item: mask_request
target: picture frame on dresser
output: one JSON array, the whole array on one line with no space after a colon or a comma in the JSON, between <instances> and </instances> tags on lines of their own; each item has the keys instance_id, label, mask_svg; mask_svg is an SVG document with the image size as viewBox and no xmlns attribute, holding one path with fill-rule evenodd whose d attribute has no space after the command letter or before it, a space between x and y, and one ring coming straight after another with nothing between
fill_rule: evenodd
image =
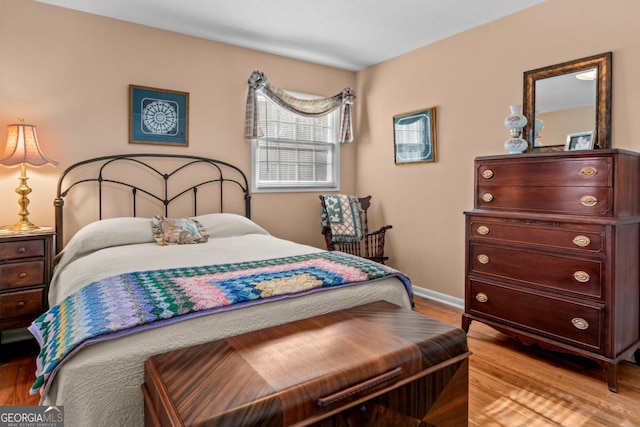
<instances>
[{"instance_id":1,"label":"picture frame on dresser","mask_svg":"<svg viewBox=\"0 0 640 427\"><path fill-rule=\"evenodd\" d=\"M394 158L395 164L433 162L437 162L436 149L436 106L424 109L400 114L393 116L394 146Z\"/></svg>"},{"instance_id":2,"label":"picture frame on dresser","mask_svg":"<svg viewBox=\"0 0 640 427\"><path fill-rule=\"evenodd\" d=\"M155 144L188 147L189 110L189 93L143 86L129 85L129 144Z\"/></svg>"},{"instance_id":3,"label":"picture frame on dresser","mask_svg":"<svg viewBox=\"0 0 640 427\"><path fill-rule=\"evenodd\" d=\"M564 149L566 151L589 150L594 149L595 139L595 131L584 132L572 133L568 134L566 142Z\"/></svg>"}]
</instances>

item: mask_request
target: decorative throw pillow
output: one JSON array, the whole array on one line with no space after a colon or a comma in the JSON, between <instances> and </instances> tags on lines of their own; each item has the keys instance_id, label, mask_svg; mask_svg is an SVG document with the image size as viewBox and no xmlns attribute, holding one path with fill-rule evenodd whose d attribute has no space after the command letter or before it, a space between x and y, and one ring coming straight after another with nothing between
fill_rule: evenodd
<instances>
[{"instance_id":1,"label":"decorative throw pillow","mask_svg":"<svg viewBox=\"0 0 640 427\"><path fill-rule=\"evenodd\" d=\"M152 228L156 242L160 245L166 245L189 244L203 243L208 241L208 235L204 234L202 225L196 220L185 218L172 219L157 215L152 218Z\"/></svg>"}]
</instances>

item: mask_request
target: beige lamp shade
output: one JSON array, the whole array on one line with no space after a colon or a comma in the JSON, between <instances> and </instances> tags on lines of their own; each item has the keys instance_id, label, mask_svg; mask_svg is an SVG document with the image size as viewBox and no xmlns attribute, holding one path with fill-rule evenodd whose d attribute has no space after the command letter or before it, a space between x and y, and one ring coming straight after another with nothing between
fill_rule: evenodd
<instances>
[{"instance_id":1,"label":"beige lamp shade","mask_svg":"<svg viewBox=\"0 0 640 427\"><path fill-rule=\"evenodd\" d=\"M0 164L7 166L19 165L25 163L35 166L39 166L47 164L58 165L56 162L45 157L39 147L35 125L21 124L12 124L7 126L8 133L6 145L4 151L0 157Z\"/></svg>"},{"instance_id":2,"label":"beige lamp shade","mask_svg":"<svg viewBox=\"0 0 640 427\"><path fill-rule=\"evenodd\" d=\"M21 175L19 178L20 185L15 190L20 196L19 200L20 210L19 215L20 221L12 226L0 227L3 230L8 230L12 232L31 232L40 228L29 221L28 217L29 213L27 209L29 202L28 196L32 190L27 184L26 165L40 166L46 164L57 165L57 162L50 160L44 156L39 147L35 125L17 124L8 125L8 131L7 142L3 152L0 158L0 164L7 166L21 165Z\"/></svg>"}]
</instances>

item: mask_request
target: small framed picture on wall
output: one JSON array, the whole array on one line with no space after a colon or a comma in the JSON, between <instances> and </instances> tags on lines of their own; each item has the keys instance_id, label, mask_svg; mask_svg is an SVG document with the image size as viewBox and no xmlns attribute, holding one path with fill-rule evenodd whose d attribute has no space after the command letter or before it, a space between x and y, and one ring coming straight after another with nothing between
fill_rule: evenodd
<instances>
[{"instance_id":1,"label":"small framed picture on wall","mask_svg":"<svg viewBox=\"0 0 640 427\"><path fill-rule=\"evenodd\" d=\"M395 115L393 119L394 143L394 159L396 164L424 162L434 162L437 160L436 155L436 107L431 107L426 109Z\"/></svg>"},{"instance_id":2,"label":"small framed picture on wall","mask_svg":"<svg viewBox=\"0 0 640 427\"><path fill-rule=\"evenodd\" d=\"M156 144L180 146L188 147L189 101L189 93L134 85L129 85L129 143L138 144Z\"/></svg>"},{"instance_id":3,"label":"small framed picture on wall","mask_svg":"<svg viewBox=\"0 0 640 427\"><path fill-rule=\"evenodd\" d=\"M568 134L567 139L565 146L565 151L587 150L591 150L594 148L595 138L595 134L594 130L589 132L584 132Z\"/></svg>"}]
</instances>

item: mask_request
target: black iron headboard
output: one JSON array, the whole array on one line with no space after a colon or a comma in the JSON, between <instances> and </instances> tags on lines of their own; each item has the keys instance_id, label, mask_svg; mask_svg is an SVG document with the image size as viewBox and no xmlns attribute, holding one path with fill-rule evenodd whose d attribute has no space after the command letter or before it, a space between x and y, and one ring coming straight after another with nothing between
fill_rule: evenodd
<instances>
[{"instance_id":1,"label":"black iron headboard","mask_svg":"<svg viewBox=\"0 0 640 427\"><path fill-rule=\"evenodd\" d=\"M166 154L118 154L89 159L71 165L60 175L55 201L56 254L60 251L64 244L64 236L63 213L64 201L70 190L82 184L97 183L98 219L103 219L103 195L104 183L129 190L133 209L132 216L137 216L137 202L139 196L164 206L164 213L167 217L170 204L186 194L192 194L193 208L193 216L198 215L198 190L206 186L216 185L219 196L219 211L224 213L224 203L223 190L224 184L231 184L242 192L244 199L244 213L247 218L251 217L250 201L251 196L246 175L237 167L226 162L198 156ZM143 183L135 183L136 175L123 172L130 165L133 169L142 170L160 182L160 189L152 190ZM175 177L178 172L182 172L180 176L191 176L187 183L180 183L177 190L172 188L169 183L171 178ZM107 176L107 167L115 173L115 177ZM185 172L186 169L192 169L194 173Z\"/></svg>"}]
</instances>

